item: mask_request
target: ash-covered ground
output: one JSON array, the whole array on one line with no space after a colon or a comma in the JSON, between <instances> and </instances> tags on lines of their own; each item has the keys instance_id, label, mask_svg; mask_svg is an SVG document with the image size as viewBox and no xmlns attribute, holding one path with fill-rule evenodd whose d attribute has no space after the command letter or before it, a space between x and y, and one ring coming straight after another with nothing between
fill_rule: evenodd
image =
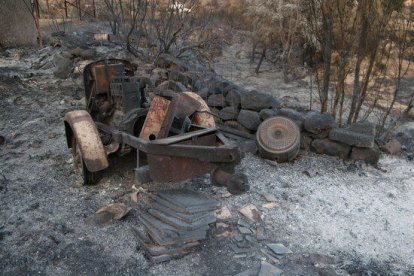
<instances>
[{"instance_id":1,"label":"ash-covered ground","mask_svg":"<svg viewBox=\"0 0 414 276\"><path fill-rule=\"evenodd\" d=\"M81 274L94 275L233 275L247 270L246 275L256 275L264 260L282 269L286 275L414 275L414 164L401 157L382 156L379 166L381 170L365 165L344 162L336 158L302 153L294 163L276 164L249 154L243 159L239 169L247 173L252 189L242 196L229 196L224 189L211 187L208 175L173 186L186 186L218 199L231 213L231 217L222 219L219 225L212 226L209 237L198 250L180 259L160 264L151 264L145 258L130 228L140 225L138 217L142 205L129 200L134 182L133 171L135 160L134 155L110 158L110 166L97 186L82 186L74 171L70 152L67 148L62 118L68 110L84 107L83 90L77 81L56 79L49 71L31 70L33 53L19 58L10 53L0 58L0 134L6 138L6 143L0 146L0 275L77 275ZM238 210L251 202L262 212L262 221L247 226L252 231L251 240L242 253L235 251L235 239L240 235L238 225L243 217ZM101 226L92 219L99 208L114 202L124 203L133 210L122 220ZM266 243L283 243L294 252L275 259ZM275 196L276 202L270 207L263 194ZM149 191L172 186L170 184L156 184ZM253 233L264 227L263 237L259 239Z\"/></svg>"}]
</instances>

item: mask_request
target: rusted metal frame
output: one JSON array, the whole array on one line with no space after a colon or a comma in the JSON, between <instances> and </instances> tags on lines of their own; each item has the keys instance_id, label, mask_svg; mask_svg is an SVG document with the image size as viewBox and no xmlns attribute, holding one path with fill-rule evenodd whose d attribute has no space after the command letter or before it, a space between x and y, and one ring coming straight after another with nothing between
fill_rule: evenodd
<instances>
[{"instance_id":1,"label":"rusted metal frame","mask_svg":"<svg viewBox=\"0 0 414 276\"><path fill-rule=\"evenodd\" d=\"M229 127L228 126L219 124L218 127L220 130L226 133L229 133L243 138L251 140L255 140L255 135L250 134L233 128Z\"/></svg>"},{"instance_id":2,"label":"rusted metal frame","mask_svg":"<svg viewBox=\"0 0 414 276\"><path fill-rule=\"evenodd\" d=\"M162 145L168 145L184 141L184 140L188 140L193 138L196 137L212 133L217 131L217 129L213 128L215 129L205 129L194 131L187 133L170 137L162 139L152 141L151 143L153 144Z\"/></svg>"},{"instance_id":3,"label":"rusted metal frame","mask_svg":"<svg viewBox=\"0 0 414 276\"><path fill-rule=\"evenodd\" d=\"M199 146L193 145L171 144L167 145L153 144L155 143L121 132L114 133L113 138L119 142L127 144L147 154L162 155L166 155L174 157L183 157L194 158L203 161L215 163L228 163L240 161L241 157L237 146L230 145L216 146ZM191 139L196 136L192 136Z\"/></svg>"}]
</instances>

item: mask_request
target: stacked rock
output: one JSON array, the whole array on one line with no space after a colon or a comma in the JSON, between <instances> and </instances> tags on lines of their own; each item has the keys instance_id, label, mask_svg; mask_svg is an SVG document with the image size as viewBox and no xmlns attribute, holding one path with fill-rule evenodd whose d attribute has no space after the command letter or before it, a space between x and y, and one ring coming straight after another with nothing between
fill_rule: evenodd
<instances>
[{"instance_id":1,"label":"stacked rock","mask_svg":"<svg viewBox=\"0 0 414 276\"><path fill-rule=\"evenodd\" d=\"M181 257L189 253L192 249L198 245L200 241L206 238L208 229L210 224L216 221L215 211L220 203L195 191L184 189L182 190L169 190L160 192L152 196L153 201L147 210L140 215L140 219L144 227L141 231L137 231L136 235L142 247L146 250L146 255L152 262L163 262L177 257Z\"/></svg>"}]
</instances>

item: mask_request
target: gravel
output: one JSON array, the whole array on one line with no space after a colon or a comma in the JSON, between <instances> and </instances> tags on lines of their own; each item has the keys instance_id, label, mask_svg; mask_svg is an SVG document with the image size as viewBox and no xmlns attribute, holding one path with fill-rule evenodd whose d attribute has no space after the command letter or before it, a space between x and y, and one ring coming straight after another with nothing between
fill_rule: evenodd
<instances>
[{"instance_id":1,"label":"gravel","mask_svg":"<svg viewBox=\"0 0 414 276\"><path fill-rule=\"evenodd\" d=\"M157 265L148 262L129 228L140 226L138 218L142 202L134 203L129 198L134 182L134 156L110 159L110 166L97 186L82 186L79 177L73 173L71 156L66 144L62 118L68 110L83 107L83 89L71 80L56 80L50 71L34 78L10 78L7 72L0 79L0 133L7 140L0 148L0 275L44 274L49 275L69 275L78 274L101 275L233 275L246 270L258 271L263 260L271 262L289 275L333 275L362 274L407 275L414 274L414 218L414 164L399 157L382 156L379 165L383 170L356 163L346 163L334 157L302 153L294 163L277 164L249 154L243 159L239 169L245 171L251 184L250 191L240 196L229 196L224 188L212 187L207 176L176 184L155 184L150 186L151 190L183 186L200 191L217 199L230 210L232 217L224 222L237 234L237 221L242 217L237 210L248 204L254 204L263 215L263 222L249 226L252 232L264 226L263 241L254 241L245 257L234 259L234 242L232 237L216 238L214 228L199 250L181 259ZM125 204L133 209L124 219L105 226L96 226L87 223L99 208L114 202ZM275 260L263 253L267 243L281 243L294 252L280 260ZM18 62L10 58L0 57L0 73L7 71L3 66L19 66ZM261 206L267 202L262 194L273 195L278 207L270 209ZM320 260L334 258L334 265L320 265ZM20 70L27 70L30 61L21 60ZM319 173L302 173L311 170Z\"/></svg>"}]
</instances>

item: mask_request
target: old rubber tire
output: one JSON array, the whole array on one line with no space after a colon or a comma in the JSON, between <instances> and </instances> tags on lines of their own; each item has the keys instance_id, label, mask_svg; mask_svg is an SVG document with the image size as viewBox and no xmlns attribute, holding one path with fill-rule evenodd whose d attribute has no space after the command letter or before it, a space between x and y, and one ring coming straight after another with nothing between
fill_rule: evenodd
<instances>
[{"instance_id":1,"label":"old rubber tire","mask_svg":"<svg viewBox=\"0 0 414 276\"><path fill-rule=\"evenodd\" d=\"M294 121L284 117L273 117L264 121L259 127L256 134L256 138L260 155L264 158L274 160L278 162L285 162L292 161L298 154L300 147L300 130Z\"/></svg>"},{"instance_id":2,"label":"old rubber tire","mask_svg":"<svg viewBox=\"0 0 414 276\"><path fill-rule=\"evenodd\" d=\"M75 170L77 173L81 173L84 185L92 185L97 183L98 181L98 172L92 172L88 170L82 156L79 145L77 142L75 137L72 137L72 141L71 146Z\"/></svg>"}]
</instances>

